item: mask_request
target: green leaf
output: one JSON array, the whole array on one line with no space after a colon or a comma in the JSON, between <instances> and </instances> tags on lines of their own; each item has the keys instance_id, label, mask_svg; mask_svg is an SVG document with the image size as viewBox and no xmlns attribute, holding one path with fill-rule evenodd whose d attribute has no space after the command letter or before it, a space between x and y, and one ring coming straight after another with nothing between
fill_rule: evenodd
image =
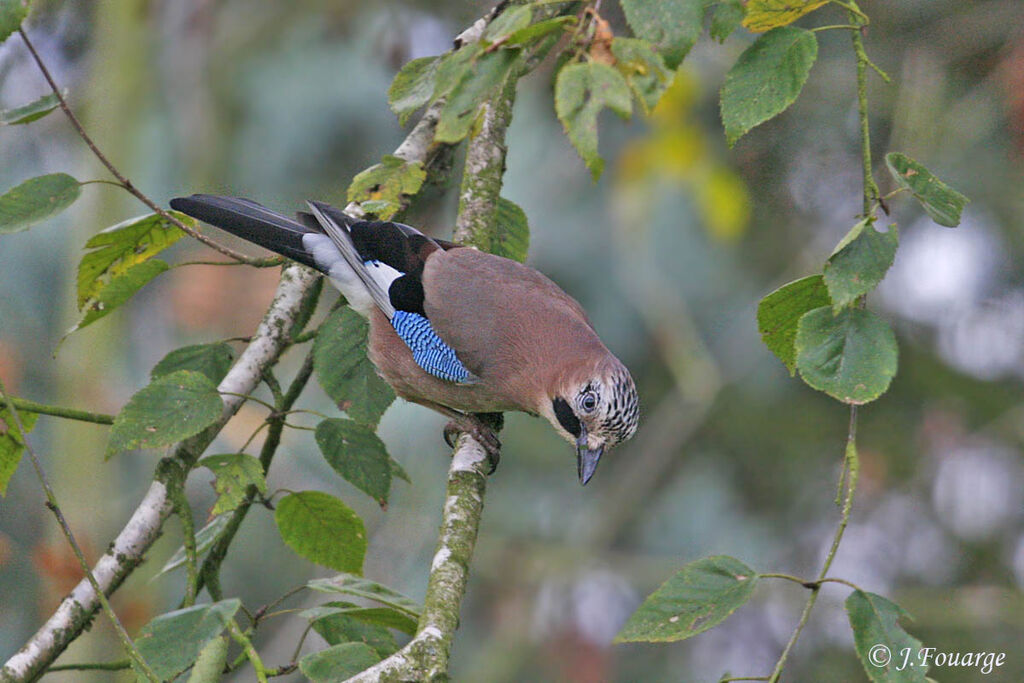
<instances>
[{"instance_id":1,"label":"green leaf","mask_svg":"<svg viewBox=\"0 0 1024 683\"><path fill-rule=\"evenodd\" d=\"M911 618L900 606L877 594L855 590L848 598L845 604L854 636L855 648L867 675L874 683L922 683L926 682L927 663L916 659L916 655L922 647L922 642L912 637L899 626L899 618ZM911 658L905 666L903 652L911 652Z\"/></svg>"},{"instance_id":2,"label":"green leaf","mask_svg":"<svg viewBox=\"0 0 1024 683\"><path fill-rule=\"evenodd\" d=\"M185 233L159 215L154 213L125 221L93 235L86 243L85 248L94 250L84 255L79 265L77 279L77 305L81 311L91 299L95 299L111 280L126 273L129 269L148 260L180 239ZM169 212L186 225L195 226L195 220L179 212Z\"/></svg>"},{"instance_id":3,"label":"green leaf","mask_svg":"<svg viewBox=\"0 0 1024 683\"><path fill-rule=\"evenodd\" d=\"M342 307L332 312L323 323L317 335L314 345L314 367L319 383L330 398L353 419L362 423L375 425L394 399L394 392L377 374L367 355L368 321L348 307Z\"/></svg>"},{"instance_id":4,"label":"green leaf","mask_svg":"<svg viewBox=\"0 0 1024 683\"><path fill-rule=\"evenodd\" d=\"M367 545L365 526L359 516L340 500L326 493L315 491L305 491L288 495L278 503L275 516L279 532L284 540L297 554L317 564L333 569L360 574Z\"/></svg>"},{"instance_id":5,"label":"green leaf","mask_svg":"<svg viewBox=\"0 0 1024 683\"><path fill-rule=\"evenodd\" d=\"M562 31L569 25L574 25L577 21L576 16L562 16L546 19L511 33L504 44L511 46L520 46L525 45L549 34Z\"/></svg>"},{"instance_id":6,"label":"green leaf","mask_svg":"<svg viewBox=\"0 0 1024 683\"><path fill-rule=\"evenodd\" d=\"M12 33L18 29L26 17L28 12L28 4L27 0L0 0L0 42L6 40Z\"/></svg>"},{"instance_id":7,"label":"green leaf","mask_svg":"<svg viewBox=\"0 0 1024 683\"><path fill-rule=\"evenodd\" d=\"M829 258L824 268L824 278L835 312L857 300L860 296L873 290L881 282L894 260L899 238L897 227L893 224L885 234L875 230L870 219L866 219L857 223L842 240Z\"/></svg>"},{"instance_id":8,"label":"green leaf","mask_svg":"<svg viewBox=\"0 0 1024 683\"><path fill-rule=\"evenodd\" d=\"M305 656L299 662L300 671L312 683L336 683L347 679L376 664L381 658L373 648L366 644L349 642L333 646Z\"/></svg>"},{"instance_id":9,"label":"green leaf","mask_svg":"<svg viewBox=\"0 0 1024 683\"><path fill-rule=\"evenodd\" d=\"M469 65L458 82L451 88L441 112L434 138L436 142L454 143L460 141L468 135L475 121L481 104L502 84L518 58L519 49L500 49L482 54ZM515 9L528 9L523 6Z\"/></svg>"},{"instance_id":10,"label":"green leaf","mask_svg":"<svg viewBox=\"0 0 1024 683\"><path fill-rule=\"evenodd\" d=\"M313 628L329 645L336 645L345 642L362 642L373 648L381 657L385 657L397 650L395 638L386 626L356 617L355 613L359 611L367 611L386 612L391 615L399 615L395 611L384 608L361 608L351 603L341 602L334 602L323 606L303 611L300 616L310 620ZM410 621L407 617L401 616L403 625ZM413 633L417 626L413 623Z\"/></svg>"},{"instance_id":11,"label":"green leaf","mask_svg":"<svg viewBox=\"0 0 1024 683\"><path fill-rule=\"evenodd\" d=\"M828 3L829 0L749 0L746 9L746 17L742 23L744 27L753 32L763 32L778 27L788 25L810 12Z\"/></svg>"},{"instance_id":12,"label":"green leaf","mask_svg":"<svg viewBox=\"0 0 1024 683\"><path fill-rule=\"evenodd\" d=\"M414 620L419 621L421 606L411 599L383 585L361 577L349 574L341 574L330 578L315 579L308 582L307 587L320 592L345 594L374 601L405 613Z\"/></svg>"},{"instance_id":13,"label":"green leaf","mask_svg":"<svg viewBox=\"0 0 1024 683\"><path fill-rule=\"evenodd\" d=\"M743 135L756 126L776 116L790 106L797 98L817 57L818 44L814 32L794 27L780 27L762 35L742 53L727 75L721 94L720 108L728 144L730 148Z\"/></svg>"},{"instance_id":14,"label":"green leaf","mask_svg":"<svg viewBox=\"0 0 1024 683\"><path fill-rule=\"evenodd\" d=\"M532 18L532 8L524 5L513 5L508 7L497 17L489 23L483 35L484 41L491 43L507 37L511 34L525 28L530 25Z\"/></svg>"},{"instance_id":15,"label":"green leaf","mask_svg":"<svg viewBox=\"0 0 1024 683\"><path fill-rule=\"evenodd\" d=\"M347 602L331 602L323 605L305 610L300 615L307 619L314 620L321 619L329 615L340 614L368 623L398 630L410 635L414 635L418 626L417 620L409 616L407 612L388 607L361 607Z\"/></svg>"},{"instance_id":16,"label":"green leaf","mask_svg":"<svg viewBox=\"0 0 1024 683\"><path fill-rule=\"evenodd\" d=\"M190 370L202 373L216 384L220 383L226 375L236 354L230 345L224 342L214 343L186 346L174 350L169 353L153 367L150 373L151 379L156 379L179 370Z\"/></svg>"},{"instance_id":17,"label":"green leaf","mask_svg":"<svg viewBox=\"0 0 1024 683\"><path fill-rule=\"evenodd\" d=\"M391 155L385 155L381 162L363 171L355 176L347 191L348 200L352 202L383 201L388 202L388 209L375 212L380 219L386 220L395 214L402 205L404 197L409 197L417 193L426 178L426 173L421 162L408 162Z\"/></svg>"},{"instance_id":18,"label":"green leaf","mask_svg":"<svg viewBox=\"0 0 1024 683\"><path fill-rule=\"evenodd\" d=\"M59 106L59 101L56 95L52 93L43 96L23 106L0 111L0 125L15 125L26 124L41 119Z\"/></svg>"},{"instance_id":19,"label":"green leaf","mask_svg":"<svg viewBox=\"0 0 1024 683\"><path fill-rule=\"evenodd\" d=\"M621 74L612 67L594 62L565 65L559 72L556 82L555 97L556 112L571 142L585 162L595 181L601 174L604 163L598 152L598 115L604 107L608 107L624 118L631 115L632 105L629 86Z\"/></svg>"},{"instance_id":20,"label":"green leaf","mask_svg":"<svg viewBox=\"0 0 1024 683\"><path fill-rule=\"evenodd\" d=\"M181 370L153 381L134 395L115 418L110 431L107 450L107 458L121 451L139 448L157 448L170 445L199 433L220 419L224 406L216 387L207 377L197 372Z\"/></svg>"},{"instance_id":21,"label":"green leaf","mask_svg":"<svg viewBox=\"0 0 1024 683\"><path fill-rule=\"evenodd\" d=\"M723 0L716 5L712 16L710 30L711 37L721 43L725 41L740 25L746 15L746 8L741 0Z\"/></svg>"},{"instance_id":22,"label":"green leaf","mask_svg":"<svg viewBox=\"0 0 1024 683\"><path fill-rule=\"evenodd\" d=\"M253 484L260 493L265 494L267 490L263 467L258 459L250 455L241 453L206 456L197 463L211 470L215 474L214 488L219 497L211 511L211 515L218 515L236 509L244 500L249 486Z\"/></svg>"},{"instance_id":23,"label":"green leaf","mask_svg":"<svg viewBox=\"0 0 1024 683\"><path fill-rule=\"evenodd\" d=\"M894 334L888 324L872 312L858 308L847 308L834 316L830 305L807 312L799 321L795 344L797 355L797 366L804 381L809 385L845 403L858 405L874 400L886 391L897 369L898 348Z\"/></svg>"},{"instance_id":24,"label":"green leaf","mask_svg":"<svg viewBox=\"0 0 1024 683\"><path fill-rule=\"evenodd\" d=\"M758 577L754 571L736 559L726 556L714 556L695 561L687 565L649 596L623 627L613 642L665 642L681 640L708 630L725 619L750 598Z\"/></svg>"},{"instance_id":25,"label":"green leaf","mask_svg":"<svg viewBox=\"0 0 1024 683\"><path fill-rule=\"evenodd\" d=\"M231 599L209 604L197 605L158 616L144 626L136 637L135 644L139 652L156 675L162 680L172 680L195 662L206 645L223 631L240 607L241 603L239 599Z\"/></svg>"},{"instance_id":26,"label":"green leaf","mask_svg":"<svg viewBox=\"0 0 1024 683\"><path fill-rule=\"evenodd\" d=\"M401 465L393 459L390 459L390 466L392 477L401 479L407 483L412 483L410 477Z\"/></svg>"},{"instance_id":27,"label":"green leaf","mask_svg":"<svg viewBox=\"0 0 1024 683\"><path fill-rule=\"evenodd\" d=\"M129 300L140 289L153 279L169 269L168 263L154 258L129 267L126 271L114 275L100 283L101 287L94 296L87 300L80 310L82 314L78 322L64 335L66 336L93 323L111 313Z\"/></svg>"},{"instance_id":28,"label":"green leaf","mask_svg":"<svg viewBox=\"0 0 1024 683\"><path fill-rule=\"evenodd\" d=\"M912 192L914 196L922 205L926 212L936 223L948 227L956 227L960 222L962 210L970 200L965 196L945 184L927 169L916 161L900 153L893 152L886 155L886 164L897 183L902 187Z\"/></svg>"},{"instance_id":29,"label":"green leaf","mask_svg":"<svg viewBox=\"0 0 1024 683\"><path fill-rule=\"evenodd\" d=\"M435 88L435 79L440 57L424 57L408 61L395 77L388 91L389 104L393 112L398 116L400 125L404 126L412 114L430 101Z\"/></svg>"},{"instance_id":30,"label":"green leaf","mask_svg":"<svg viewBox=\"0 0 1024 683\"><path fill-rule=\"evenodd\" d=\"M785 364L792 377L796 368L796 354L795 341L799 319L809 311L831 303L822 275L813 275L786 284L763 298L758 305L757 316L758 329L766 346Z\"/></svg>"},{"instance_id":31,"label":"green leaf","mask_svg":"<svg viewBox=\"0 0 1024 683\"><path fill-rule=\"evenodd\" d=\"M636 37L651 42L662 55L668 67L674 70L685 57L696 42L703 30L704 0L673 0L669 3L662 0L622 0L621 5L628 23Z\"/></svg>"},{"instance_id":32,"label":"green leaf","mask_svg":"<svg viewBox=\"0 0 1024 683\"><path fill-rule=\"evenodd\" d=\"M202 649L190 673L188 683L215 683L221 680L228 652L228 640L221 636L213 639Z\"/></svg>"},{"instance_id":33,"label":"green leaf","mask_svg":"<svg viewBox=\"0 0 1024 683\"><path fill-rule=\"evenodd\" d=\"M349 482L375 499L382 507L386 507L391 481L391 464L385 446L370 427L348 419L333 418L321 421L316 428L315 437L322 454L335 471Z\"/></svg>"},{"instance_id":34,"label":"green leaf","mask_svg":"<svg viewBox=\"0 0 1024 683\"><path fill-rule=\"evenodd\" d=\"M6 403L0 399L0 496L5 496L8 484L19 464L25 447L24 434L18 430L16 422L8 410ZM30 432L34 426L38 414L18 411L18 415L26 432Z\"/></svg>"},{"instance_id":35,"label":"green leaf","mask_svg":"<svg viewBox=\"0 0 1024 683\"><path fill-rule=\"evenodd\" d=\"M490 253L521 262L525 262L528 252L530 235L528 221L525 213L519 206L503 197L499 197L494 218L495 231Z\"/></svg>"},{"instance_id":36,"label":"green leaf","mask_svg":"<svg viewBox=\"0 0 1024 683\"><path fill-rule=\"evenodd\" d=\"M610 49L616 60L616 68L622 73L638 101L640 102L645 112L651 112L671 82L673 73L667 69L661 56L644 40L625 38L613 38Z\"/></svg>"},{"instance_id":37,"label":"green leaf","mask_svg":"<svg viewBox=\"0 0 1024 683\"><path fill-rule=\"evenodd\" d=\"M200 531L195 534L196 549L197 557L200 557L211 548L216 539L228 524L230 519L230 515L219 515L210 520ZM185 565L186 559L186 552L184 546L180 546L161 569L157 576L167 573Z\"/></svg>"},{"instance_id":38,"label":"green leaf","mask_svg":"<svg viewBox=\"0 0 1024 683\"><path fill-rule=\"evenodd\" d=\"M0 234L20 232L61 212L73 203L81 194L81 184L72 176L62 173L56 173L29 179L0 196Z\"/></svg>"}]
</instances>

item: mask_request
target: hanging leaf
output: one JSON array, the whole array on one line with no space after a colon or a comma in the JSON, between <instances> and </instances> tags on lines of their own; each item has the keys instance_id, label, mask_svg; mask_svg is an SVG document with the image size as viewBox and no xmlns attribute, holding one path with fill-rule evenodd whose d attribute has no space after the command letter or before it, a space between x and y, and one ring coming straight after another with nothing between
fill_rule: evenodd
<instances>
[{"instance_id":1,"label":"hanging leaf","mask_svg":"<svg viewBox=\"0 0 1024 683\"><path fill-rule=\"evenodd\" d=\"M914 196L922 205L926 212L936 223L948 227L955 227L960 224L961 214L969 199L944 183L922 165L903 154L894 152L886 155L886 164L897 183L902 187L912 192Z\"/></svg>"},{"instance_id":2,"label":"hanging leaf","mask_svg":"<svg viewBox=\"0 0 1024 683\"><path fill-rule=\"evenodd\" d=\"M197 372L182 370L155 380L134 395L115 418L110 431L107 450L107 458L121 451L140 448L157 448L170 445L199 433L219 420L223 412L223 403L215 385L205 376Z\"/></svg>"},{"instance_id":3,"label":"hanging leaf","mask_svg":"<svg viewBox=\"0 0 1024 683\"><path fill-rule=\"evenodd\" d=\"M577 18L573 16L562 16L546 19L511 33L504 44L510 46L520 46L529 44L550 34L563 31L569 26L577 24Z\"/></svg>"},{"instance_id":4,"label":"hanging leaf","mask_svg":"<svg viewBox=\"0 0 1024 683\"><path fill-rule=\"evenodd\" d=\"M288 495L277 504L275 516L279 532L286 543L300 556L317 564L333 569L360 574L367 545L365 528L359 516L340 500L326 493L315 491L305 491Z\"/></svg>"},{"instance_id":5,"label":"hanging leaf","mask_svg":"<svg viewBox=\"0 0 1024 683\"><path fill-rule=\"evenodd\" d=\"M507 38L509 35L530 25L532 18L532 8L524 5L513 5L508 7L497 17L488 24L482 39L489 44Z\"/></svg>"},{"instance_id":6,"label":"hanging leaf","mask_svg":"<svg viewBox=\"0 0 1024 683\"><path fill-rule=\"evenodd\" d=\"M188 683L216 683L222 679L228 652L228 640L222 636L218 636L210 641L201 651L190 673Z\"/></svg>"},{"instance_id":7,"label":"hanging leaf","mask_svg":"<svg viewBox=\"0 0 1024 683\"><path fill-rule=\"evenodd\" d=\"M716 5L711 19L710 32L711 37L721 43L725 41L741 24L746 15L747 9L741 0L722 0Z\"/></svg>"},{"instance_id":8,"label":"hanging leaf","mask_svg":"<svg viewBox=\"0 0 1024 683\"><path fill-rule=\"evenodd\" d=\"M817 57L818 42L813 32L793 27L780 27L762 35L742 53L727 75L721 94L720 108L727 140L730 147L743 135L756 126L776 116L790 106L797 98Z\"/></svg>"},{"instance_id":9,"label":"hanging leaf","mask_svg":"<svg viewBox=\"0 0 1024 683\"><path fill-rule=\"evenodd\" d=\"M230 345L224 342L215 343L186 346L173 350L154 366L150 373L151 379L156 379L179 370L191 370L203 374L216 384L220 383L226 375L236 354Z\"/></svg>"},{"instance_id":10,"label":"hanging leaf","mask_svg":"<svg viewBox=\"0 0 1024 683\"><path fill-rule=\"evenodd\" d=\"M421 609L420 605L411 599L383 585L361 577L349 574L341 574L330 578L316 579L307 582L308 587L319 592L343 594L374 601L392 608L404 613L414 620L419 621Z\"/></svg>"},{"instance_id":11,"label":"hanging leaf","mask_svg":"<svg viewBox=\"0 0 1024 683\"><path fill-rule=\"evenodd\" d=\"M0 399L0 496L5 496L8 484L19 464L25 447L24 434L20 432L14 419L8 410L6 402ZM19 411L18 415L26 432L30 432L34 426L38 414Z\"/></svg>"},{"instance_id":12,"label":"hanging leaf","mask_svg":"<svg viewBox=\"0 0 1024 683\"><path fill-rule=\"evenodd\" d=\"M829 0L749 0L746 7L746 17L741 24L749 30L756 33L787 25L814 10L827 4Z\"/></svg>"},{"instance_id":13,"label":"hanging leaf","mask_svg":"<svg viewBox=\"0 0 1024 683\"><path fill-rule=\"evenodd\" d=\"M884 234L873 229L872 220L866 219L857 223L842 240L829 258L824 268L824 278L835 313L854 302L858 297L875 289L893 263L898 245L898 232L895 224Z\"/></svg>"},{"instance_id":14,"label":"hanging leaf","mask_svg":"<svg viewBox=\"0 0 1024 683\"><path fill-rule=\"evenodd\" d=\"M348 611L369 610L347 602L334 602L323 606L302 611L299 616L310 620L313 628L329 645L336 645L345 642L362 642L373 648L381 657L385 657L397 650L397 645L394 637L386 626L357 618ZM394 614L398 613L381 607L374 610ZM414 631L417 626L413 624Z\"/></svg>"},{"instance_id":15,"label":"hanging leaf","mask_svg":"<svg viewBox=\"0 0 1024 683\"><path fill-rule=\"evenodd\" d=\"M171 681L195 662L206 645L221 634L242 604L237 598L209 604L193 606L158 616L143 627L135 639L136 647L154 673L162 680Z\"/></svg>"},{"instance_id":16,"label":"hanging leaf","mask_svg":"<svg viewBox=\"0 0 1024 683\"><path fill-rule=\"evenodd\" d=\"M758 577L754 571L736 559L726 556L713 556L690 563L651 594L630 618L616 637L614 642L665 642L681 640L708 630L725 619L750 598Z\"/></svg>"},{"instance_id":17,"label":"hanging leaf","mask_svg":"<svg viewBox=\"0 0 1024 683\"><path fill-rule=\"evenodd\" d=\"M571 142L585 162L595 181L601 174L604 163L598 152L598 138L597 119L601 110L608 107L624 118L630 117L632 110L631 96L628 84L621 74L612 67L600 63L591 62L579 64L570 64L563 67L558 74L555 91L556 112Z\"/></svg>"},{"instance_id":18,"label":"hanging leaf","mask_svg":"<svg viewBox=\"0 0 1024 683\"><path fill-rule=\"evenodd\" d=\"M355 176L347 191L348 201L364 203L364 210L369 211L365 204L369 201L384 202L374 206L374 213L382 220L387 220L401 209L404 201L418 192L427 176L421 162L408 162L391 155L385 155L381 162L363 171Z\"/></svg>"},{"instance_id":19,"label":"hanging leaf","mask_svg":"<svg viewBox=\"0 0 1024 683\"><path fill-rule=\"evenodd\" d=\"M424 57L408 61L395 77L389 89L388 94L389 105L394 113L398 116L400 125L404 126L412 114L429 102L434 92L436 72L440 61L440 57Z\"/></svg>"},{"instance_id":20,"label":"hanging leaf","mask_svg":"<svg viewBox=\"0 0 1024 683\"><path fill-rule=\"evenodd\" d=\"M500 87L518 59L519 49L500 49L482 54L464 70L461 78L449 91L437 125L434 138L436 142L456 143L468 135L476 119L481 105ZM528 9L523 6L515 9Z\"/></svg>"},{"instance_id":21,"label":"hanging leaf","mask_svg":"<svg viewBox=\"0 0 1024 683\"><path fill-rule=\"evenodd\" d=\"M28 12L28 2L21 0L0 0L0 42L6 40L12 33L18 29L26 17Z\"/></svg>"},{"instance_id":22,"label":"hanging leaf","mask_svg":"<svg viewBox=\"0 0 1024 683\"><path fill-rule=\"evenodd\" d=\"M22 231L63 211L77 199L81 192L81 184L72 176L62 173L56 173L29 179L0 196L0 234Z\"/></svg>"},{"instance_id":23,"label":"hanging leaf","mask_svg":"<svg viewBox=\"0 0 1024 683\"><path fill-rule=\"evenodd\" d=\"M23 106L0 111L0 125L17 125L26 124L41 119L59 106L59 101L56 95L52 93L43 96Z\"/></svg>"},{"instance_id":24,"label":"hanging leaf","mask_svg":"<svg viewBox=\"0 0 1024 683\"><path fill-rule=\"evenodd\" d=\"M846 601L845 605L854 637L856 651L867 675L874 683L925 683L928 663L915 660L915 656L922 648L922 642L912 637L898 625L899 619L910 617L900 606L881 596L856 589ZM909 662L904 662L903 652L913 653Z\"/></svg>"},{"instance_id":25,"label":"hanging leaf","mask_svg":"<svg viewBox=\"0 0 1024 683\"><path fill-rule=\"evenodd\" d=\"M169 269L168 264L159 259L151 259L132 266L125 271L111 277L103 282L101 288L95 296L86 301L81 309L82 315L78 322L66 333L65 337L78 330L87 326L111 313L129 300L136 292L153 279Z\"/></svg>"},{"instance_id":26,"label":"hanging leaf","mask_svg":"<svg viewBox=\"0 0 1024 683\"><path fill-rule=\"evenodd\" d=\"M382 507L386 507L391 481L391 464L385 446L371 428L352 420L335 418L321 421L317 426L315 435L318 446L331 467L346 480L375 499Z\"/></svg>"},{"instance_id":27,"label":"hanging leaf","mask_svg":"<svg viewBox=\"0 0 1024 683\"><path fill-rule=\"evenodd\" d=\"M305 656L299 662L300 672L312 683L336 683L347 679L369 668L382 659L375 650L366 644L349 642L333 646Z\"/></svg>"},{"instance_id":28,"label":"hanging leaf","mask_svg":"<svg viewBox=\"0 0 1024 683\"><path fill-rule=\"evenodd\" d=\"M829 306L831 302L821 275L813 275L786 284L763 298L758 305L757 316L758 329L766 346L785 364L791 375L795 374L796 364L796 354L795 341L799 320L808 311L824 306Z\"/></svg>"},{"instance_id":29,"label":"hanging leaf","mask_svg":"<svg viewBox=\"0 0 1024 683\"><path fill-rule=\"evenodd\" d=\"M351 603L341 602L330 602L323 605L305 610L299 615L307 619L316 620L331 615L342 615L371 624L398 630L410 635L414 635L417 629L418 624L417 620L409 616L406 612L389 607L360 607Z\"/></svg>"},{"instance_id":30,"label":"hanging leaf","mask_svg":"<svg viewBox=\"0 0 1024 683\"><path fill-rule=\"evenodd\" d=\"M258 459L250 455L240 453L206 456L197 463L211 470L215 474L214 488L219 496L210 514L217 515L236 509L244 500L249 486L255 486L260 493L265 494L267 490L263 467Z\"/></svg>"},{"instance_id":31,"label":"hanging leaf","mask_svg":"<svg viewBox=\"0 0 1024 683\"><path fill-rule=\"evenodd\" d=\"M364 424L376 425L395 397L393 390L378 376L374 367L367 356L367 338L369 327L366 319L348 307L342 307L332 312L321 326L314 344L314 368L319 383L330 398L353 419Z\"/></svg>"},{"instance_id":32,"label":"hanging leaf","mask_svg":"<svg viewBox=\"0 0 1024 683\"><path fill-rule=\"evenodd\" d=\"M494 220L495 229L494 240L490 249L491 253L521 262L525 262L528 253L529 241L529 230L528 221L525 213L519 206L503 197L499 197L497 204Z\"/></svg>"},{"instance_id":33,"label":"hanging leaf","mask_svg":"<svg viewBox=\"0 0 1024 683\"><path fill-rule=\"evenodd\" d=\"M795 344L797 355L797 366L804 381L813 388L820 390L845 403L859 405L876 399L886 391L897 370L898 348L894 334L886 322L870 311L858 308L848 308L833 316L832 306L825 306L806 313L799 321Z\"/></svg>"},{"instance_id":34,"label":"hanging leaf","mask_svg":"<svg viewBox=\"0 0 1024 683\"><path fill-rule=\"evenodd\" d=\"M652 111L671 82L673 74L666 66L662 58L647 41L627 38L613 38L611 45L611 51L616 60L615 66L625 78L636 98L648 114Z\"/></svg>"},{"instance_id":35,"label":"hanging leaf","mask_svg":"<svg viewBox=\"0 0 1024 683\"><path fill-rule=\"evenodd\" d=\"M671 2L664 2L660 0L622 0L621 5L628 23L636 37L650 42L662 55L668 68L675 70L696 42L702 32L705 7L705 0L675 0Z\"/></svg>"},{"instance_id":36,"label":"hanging leaf","mask_svg":"<svg viewBox=\"0 0 1024 683\"><path fill-rule=\"evenodd\" d=\"M201 557L210 549L217 538L230 521L230 515L219 515L210 520L200 531L195 534L196 551L197 557ZM161 569L157 576L167 573L185 565L187 557L184 546L180 546Z\"/></svg>"}]
</instances>

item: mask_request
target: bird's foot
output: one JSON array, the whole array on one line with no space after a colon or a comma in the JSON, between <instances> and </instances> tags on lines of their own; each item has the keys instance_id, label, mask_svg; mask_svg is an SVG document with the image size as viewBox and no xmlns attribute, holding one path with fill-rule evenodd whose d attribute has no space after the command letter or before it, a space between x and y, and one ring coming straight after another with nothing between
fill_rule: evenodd
<instances>
[{"instance_id":1,"label":"bird's foot","mask_svg":"<svg viewBox=\"0 0 1024 683\"><path fill-rule=\"evenodd\" d=\"M454 449L459 434L466 433L478 443L486 453L490 464L489 475L494 473L500 460L501 443L492 427L476 415L463 415L457 418L453 418L445 427L443 432L446 443ZM483 416L489 418L491 414Z\"/></svg>"}]
</instances>

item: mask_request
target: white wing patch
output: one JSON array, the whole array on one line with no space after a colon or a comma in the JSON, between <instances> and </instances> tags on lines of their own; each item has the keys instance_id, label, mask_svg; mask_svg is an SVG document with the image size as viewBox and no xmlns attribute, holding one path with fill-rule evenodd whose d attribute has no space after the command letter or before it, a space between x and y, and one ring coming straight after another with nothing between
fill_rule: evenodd
<instances>
[{"instance_id":1,"label":"white wing patch","mask_svg":"<svg viewBox=\"0 0 1024 683\"><path fill-rule=\"evenodd\" d=\"M366 317L377 306L367 287L344 258L332 240L326 234L308 233L302 236L303 246L312 256L316 264L326 272L333 285L344 295L353 309ZM365 271L384 292L388 291L392 282L403 275L400 271L378 261L370 261L365 263Z\"/></svg>"}]
</instances>

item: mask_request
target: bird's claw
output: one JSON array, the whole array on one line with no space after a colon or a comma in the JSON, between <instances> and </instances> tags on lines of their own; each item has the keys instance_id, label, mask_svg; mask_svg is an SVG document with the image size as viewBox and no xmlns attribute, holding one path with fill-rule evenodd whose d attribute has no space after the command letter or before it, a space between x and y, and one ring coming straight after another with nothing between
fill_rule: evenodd
<instances>
[{"instance_id":1,"label":"bird's claw","mask_svg":"<svg viewBox=\"0 0 1024 683\"><path fill-rule=\"evenodd\" d=\"M459 434L466 433L483 448L487 455L490 467L487 475L494 474L500 460L501 443L493 430L476 419L468 418L464 421L451 421L446 424L443 433L445 441L450 447L455 448Z\"/></svg>"}]
</instances>

